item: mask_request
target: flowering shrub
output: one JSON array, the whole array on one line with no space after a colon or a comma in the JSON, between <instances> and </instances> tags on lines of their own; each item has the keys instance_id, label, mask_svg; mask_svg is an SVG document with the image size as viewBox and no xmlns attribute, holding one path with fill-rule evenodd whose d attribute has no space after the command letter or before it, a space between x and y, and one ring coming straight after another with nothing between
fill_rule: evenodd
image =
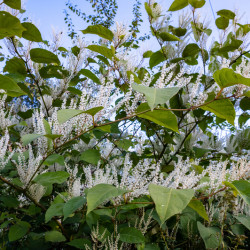
<instances>
[{"instance_id":1,"label":"flowering shrub","mask_svg":"<svg viewBox=\"0 0 250 250\"><path fill-rule=\"evenodd\" d=\"M169 10L174 12L189 6L193 14L180 16L177 27L171 26L169 17L163 13L160 4L151 0L144 2L152 35L159 43L158 51L146 51L139 53L140 47L131 39L131 35L125 26L117 23L112 30L99 24L89 26L81 32L87 37L91 34L100 36L98 42L88 43L80 35L75 37L72 49L62 47L58 36L51 42L44 41L40 32L33 23L21 20L21 1L4 0L0 14L0 39L5 42L6 50L0 54L3 66L0 77L0 242L2 249L197 249L246 249L249 245L250 214L249 151L250 131L248 127L249 105L250 67L247 36L250 29L248 24L241 25L235 13L229 10L217 11L216 25L221 31L220 40L213 42L209 51L207 42L212 31L199 16L198 11L205 4L205 0L174 0Z\"/></svg>"}]
</instances>

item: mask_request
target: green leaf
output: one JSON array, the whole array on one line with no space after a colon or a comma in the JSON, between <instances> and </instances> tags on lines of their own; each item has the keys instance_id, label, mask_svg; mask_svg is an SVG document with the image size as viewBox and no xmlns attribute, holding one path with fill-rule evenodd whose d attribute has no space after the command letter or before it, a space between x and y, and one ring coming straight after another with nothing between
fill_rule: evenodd
<instances>
[{"instance_id":1,"label":"green leaf","mask_svg":"<svg viewBox=\"0 0 250 250\"><path fill-rule=\"evenodd\" d=\"M149 192L155 204L157 213L159 216L162 225L167 219L176 214L181 213L183 209L187 206L194 195L195 191L194 190L184 189L179 189L165 188L165 187L153 184L149 184Z\"/></svg>"},{"instance_id":2,"label":"green leaf","mask_svg":"<svg viewBox=\"0 0 250 250\"><path fill-rule=\"evenodd\" d=\"M198 229L207 249L218 249L220 245L221 240L221 236L220 229L215 227L206 227L199 222L197 222Z\"/></svg>"},{"instance_id":3,"label":"green leaf","mask_svg":"<svg viewBox=\"0 0 250 250\"><path fill-rule=\"evenodd\" d=\"M236 50L242 45L243 41L235 39L231 39L227 41L226 41L223 45L219 50L219 52L223 53L226 52L230 52L230 51L234 52Z\"/></svg>"},{"instance_id":4,"label":"green leaf","mask_svg":"<svg viewBox=\"0 0 250 250\"><path fill-rule=\"evenodd\" d=\"M4 11L0 11L0 39L2 39L6 37L10 37L17 36L22 37L22 33L25 29L21 24L19 19L13 16L9 13Z\"/></svg>"},{"instance_id":5,"label":"green leaf","mask_svg":"<svg viewBox=\"0 0 250 250\"><path fill-rule=\"evenodd\" d=\"M81 30L83 34L95 34L103 38L111 41L113 40L113 36L114 36L113 32L111 31L107 28L101 25L91 25L93 26L88 26L85 30Z\"/></svg>"},{"instance_id":6,"label":"green leaf","mask_svg":"<svg viewBox=\"0 0 250 250\"><path fill-rule=\"evenodd\" d=\"M61 242L66 241L66 239L61 232L57 231L48 231L50 232L45 232L45 241L56 242Z\"/></svg>"},{"instance_id":7,"label":"green leaf","mask_svg":"<svg viewBox=\"0 0 250 250\"><path fill-rule=\"evenodd\" d=\"M0 89L2 89L6 91L8 96L17 97L22 95L26 95L26 93L22 91L22 89L9 77L0 74Z\"/></svg>"},{"instance_id":8,"label":"green leaf","mask_svg":"<svg viewBox=\"0 0 250 250\"><path fill-rule=\"evenodd\" d=\"M89 70L87 69L81 69L78 73L83 75L89 78L90 79L94 82L98 84L102 84L101 83L98 77L93 73Z\"/></svg>"},{"instance_id":9,"label":"green leaf","mask_svg":"<svg viewBox=\"0 0 250 250\"><path fill-rule=\"evenodd\" d=\"M224 17L230 19L234 19L236 15L235 14L235 13L229 10L223 9L219 11L218 10L217 14L222 17Z\"/></svg>"},{"instance_id":10,"label":"green leaf","mask_svg":"<svg viewBox=\"0 0 250 250\"><path fill-rule=\"evenodd\" d=\"M90 50L98 53L109 59L111 59L115 56L111 49L109 49L106 47L98 45L89 45L87 48Z\"/></svg>"},{"instance_id":11,"label":"green leaf","mask_svg":"<svg viewBox=\"0 0 250 250\"><path fill-rule=\"evenodd\" d=\"M188 0L189 4L193 7L196 8L200 8L204 6L206 2L205 0Z\"/></svg>"},{"instance_id":12,"label":"green leaf","mask_svg":"<svg viewBox=\"0 0 250 250\"><path fill-rule=\"evenodd\" d=\"M143 58L147 58L152 57L150 56L154 53L150 50L143 53Z\"/></svg>"},{"instance_id":13,"label":"green leaf","mask_svg":"<svg viewBox=\"0 0 250 250\"><path fill-rule=\"evenodd\" d=\"M191 200L188 205L190 207L195 211L203 218L208 221L209 221L209 217L208 216L205 208L203 204L200 200Z\"/></svg>"},{"instance_id":14,"label":"green leaf","mask_svg":"<svg viewBox=\"0 0 250 250\"><path fill-rule=\"evenodd\" d=\"M163 104L167 102L169 100L176 94L177 94L180 88L179 87L165 88L153 88L141 85L135 84L133 82L132 87L133 89L141 93L145 94L145 96L148 102L148 104L152 111L158 104Z\"/></svg>"},{"instance_id":15,"label":"green leaf","mask_svg":"<svg viewBox=\"0 0 250 250\"><path fill-rule=\"evenodd\" d=\"M178 124L176 116L171 112L170 111L160 110L154 110L143 114L138 115L138 117L146 119L151 121L159 125L170 129L178 133L179 132L178 128Z\"/></svg>"},{"instance_id":16,"label":"green leaf","mask_svg":"<svg viewBox=\"0 0 250 250\"><path fill-rule=\"evenodd\" d=\"M61 124L78 115L82 114L83 112L82 110L68 109L61 109L63 110L59 110L57 113L58 122Z\"/></svg>"},{"instance_id":17,"label":"green leaf","mask_svg":"<svg viewBox=\"0 0 250 250\"><path fill-rule=\"evenodd\" d=\"M79 249L86 249L86 245L88 245L90 249L92 248L91 243L91 241L90 240L81 238L82 239L75 239L71 241L68 243L66 244L72 246Z\"/></svg>"},{"instance_id":18,"label":"green leaf","mask_svg":"<svg viewBox=\"0 0 250 250\"><path fill-rule=\"evenodd\" d=\"M74 197L68 201L67 202L64 206L63 209L64 220L68 217L78 209L82 207L86 202L86 198L81 196L77 197Z\"/></svg>"},{"instance_id":19,"label":"green leaf","mask_svg":"<svg viewBox=\"0 0 250 250\"><path fill-rule=\"evenodd\" d=\"M58 171L56 172L49 172L38 175L34 180L34 182L38 183L44 186L47 186L55 183L60 184L61 184L66 181L69 176L70 176L69 173L68 173L64 171Z\"/></svg>"},{"instance_id":20,"label":"green leaf","mask_svg":"<svg viewBox=\"0 0 250 250\"><path fill-rule=\"evenodd\" d=\"M141 243L145 242L145 238L142 233L138 229L131 227L125 227L121 228L119 233L120 237L119 239L120 241L132 244L133 243Z\"/></svg>"},{"instance_id":21,"label":"green leaf","mask_svg":"<svg viewBox=\"0 0 250 250\"><path fill-rule=\"evenodd\" d=\"M201 109L212 112L213 113L217 116L223 119L225 119L231 124L234 126L234 122L236 114L235 111L234 107L232 103L229 99L219 99L221 100L216 100L204 106L201 106Z\"/></svg>"},{"instance_id":22,"label":"green leaf","mask_svg":"<svg viewBox=\"0 0 250 250\"><path fill-rule=\"evenodd\" d=\"M200 49L198 45L194 43L189 43L191 44L188 44L185 48L182 53L182 57L197 57L200 51Z\"/></svg>"},{"instance_id":23,"label":"green leaf","mask_svg":"<svg viewBox=\"0 0 250 250\"><path fill-rule=\"evenodd\" d=\"M3 0L3 3L14 9L16 9L20 10L21 8L21 0Z\"/></svg>"},{"instance_id":24,"label":"green leaf","mask_svg":"<svg viewBox=\"0 0 250 250\"><path fill-rule=\"evenodd\" d=\"M224 30L228 27L229 23L229 19L224 17L221 17L217 18L215 22L217 27L220 29Z\"/></svg>"},{"instance_id":25,"label":"green leaf","mask_svg":"<svg viewBox=\"0 0 250 250\"><path fill-rule=\"evenodd\" d=\"M158 52L154 52L150 57L149 63L150 67L151 68L152 68L162 62L166 60L165 56L164 55L161 51L156 51Z\"/></svg>"},{"instance_id":26,"label":"green leaf","mask_svg":"<svg viewBox=\"0 0 250 250\"><path fill-rule=\"evenodd\" d=\"M250 216L245 215L241 214L243 215L233 216L241 223L249 230L250 230Z\"/></svg>"},{"instance_id":27,"label":"green leaf","mask_svg":"<svg viewBox=\"0 0 250 250\"><path fill-rule=\"evenodd\" d=\"M95 107L85 111L82 112L88 114L90 115L93 116L95 115L105 107L100 106L99 107Z\"/></svg>"},{"instance_id":28,"label":"green leaf","mask_svg":"<svg viewBox=\"0 0 250 250\"><path fill-rule=\"evenodd\" d=\"M240 102L240 108L244 111L250 110L250 98L248 97L244 97Z\"/></svg>"},{"instance_id":29,"label":"green leaf","mask_svg":"<svg viewBox=\"0 0 250 250\"><path fill-rule=\"evenodd\" d=\"M160 38L164 41L181 41L179 40L181 39L176 36L172 34L165 32L161 32L159 35Z\"/></svg>"},{"instance_id":30,"label":"green leaf","mask_svg":"<svg viewBox=\"0 0 250 250\"><path fill-rule=\"evenodd\" d=\"M97 165L101 157L100 152L97 150L93 149L89 149L85 151L81 154L80 160L83 160L91 164Z\"/></svg>"},{"instance_id":31,"label":"green leaf","mask_svg":"<svg viewBox=\"0 0 250 250\"><path fill-rule=\"evenodd\" d=\"M46 160L42 163L45 165L50 166L56 163L61 164L59 165L63 166L65 165L64 161L64 157L61 155L55 154L50 155L47 159L46 157Z\"/></svg>"},{"instance_id":32,"label":"green leaf","mask_svg":"<svg viewBox=\"0 0 250 250\"><path fill-rule=\"evenodd\" d=\"M175 11L180 10L186 7L187 5L188 7L188 0L174 0L174 1L171 5L168 11Z\"/></svg>"},{"instance_id":33,"label":"green leaf","mask_svg":"<svg viewBox=\"0 0 250 250\"><path fill-rule=\"evenodd\" d=\"M69 76L69 71L65 70L62 66L48 65L49 66L42 67L39 71L40 76L45 79L50 78L64 79L65 78Z\"/></svg>"},{"instance_id":34,"label":"green leaf","mask_svg":"<svg viewBox=\"0 0 250 250\"><path fill-rule=\"evenodd\" d=\"M232 183L236 188L239 193L239 194L249 206L250 204L250 183L248 181L244 180L240 180L236 181L233 181Z\"/></svg>"},{"instance_id":35,"label":"green leaf","mask_svg":"<svg viewBox=\"0 0 250 250\"><path fill-rule=\"evenodd\" d=\"M28 231L31 226L30 224L24 221L20 221L18 222L14 225L10 227L8 237L9 237L9 241L15 241L21 238L26 235Z\"/></svg>"},{"instance_id":36,"label":"green leaf","mask_svg":"<svg viewBox=\"0 0 250 250\"><path fill-rule=\"evenodd\" d=\"M108 184L99 184L88 190L87 195L87 214L91 212L93 210L98 206L104 202L107 201L112 198L115 197L122 195L127 192L127 191L113 186Z\"/></svg>"},{"instance_id":37,"label":"green leaf","mask_svg":"<svg viewBox=\"0 0 250 250\"><path fill-rule=\"evenodd\" d=\"M34 140L44 135L38 134L26 134L21 137L21 141L23 142L23 145L27 145Z\"/></svg>"},{"instance_id":38,"label":"green leaf","mask_svg":"<svg viewBox=\"0 0 250 250\"><path fill-rule=\"evenodd\" d=\"M33 24L29 22L25 22L21 24L23 25L22 26L27 30L23 31L22 36L24 39L35 42L41 42L43 41L42 38L41 34L37 27Z\"/></svg>"},{"instance_id":39,"label":"green leaf","mask_svg":"<svg viewBox=\"0 0 250 250\"><path fill-rule=\"evenodd\" d=\"M228 87L231 86L238 84L243 84L247 86L250 86L250 78L246 78L239 74L234 72L233 69L223 68L224 69L217 70L213 75L214 79L218 85L222 88Z\"/></svg>"},{"instance_id":40,"label":"green leaf","mask_svg":"<svg viewBox=\"0 0 250 250\"><path fill-rule=\"evenodd\" d=\"M47 210L45 214L45 223L49 222L54 216L59 216L63 215L63 208L65 204L63 203L55 203L57 204L52 204Z\"/></svg>"},{"instance_id":41,"label":"green leaf","mask_svg":"<svg viewBox=\"0 0 250 250\"><path fill-rule=\"evenodd\" d=\"M53 63L60 64L60 62L57 56L53 53L47 50L39 48L35 48L30 50L30 56L32 61L38 63L47 63L45 64Z\"/></svg>"}]
</instances>

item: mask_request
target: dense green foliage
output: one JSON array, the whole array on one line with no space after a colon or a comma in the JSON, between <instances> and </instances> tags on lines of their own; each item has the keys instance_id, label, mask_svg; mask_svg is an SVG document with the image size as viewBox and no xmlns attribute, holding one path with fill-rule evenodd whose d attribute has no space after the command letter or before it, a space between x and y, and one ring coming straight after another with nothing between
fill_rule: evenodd
<instances>
[{"instance_id":1,"label":"dense green foliage","mask_svg":"<svg viewBox=\"0 0 250 250\"><path fill-rule=\"evenodd\" d=\"M146 1L144 6L147 14L152 38L157 41L157 49L140 52L140 47L146 36L138 38L141 19L140 2L136 1L134 8L135 18L129 29L119 24L114 27L117 4L115 0L95 1L89 0L97 14L88 16L68 2L69 9L92 24L76 34L68 14L66 20L69 24L73 44L71 48L64 48L57 38L50 42L44 40L38 28L32 23L22 19L19 14L23 13L21 0L3 0L0 11L0 39L6 43L0 54L2 68L0 76L0 249L129 249L149 250L162 249L248 249L250 244L250 166L249 162L250 140L249 118L250 102L250 56L247 37L250 30L250 24L241 24L235 13L225 9L217 12L216 26L221 32L220 40L209 44L208 40L213 30L199 17L198 11L206 4L206 0L174 0L166 15L159 4L153 0ZM192 14L181 15L174 27L170 17L186 7ZM87 43L87 38L93 36L98 37L97 42Z\"/></svg>"}]
</instances>

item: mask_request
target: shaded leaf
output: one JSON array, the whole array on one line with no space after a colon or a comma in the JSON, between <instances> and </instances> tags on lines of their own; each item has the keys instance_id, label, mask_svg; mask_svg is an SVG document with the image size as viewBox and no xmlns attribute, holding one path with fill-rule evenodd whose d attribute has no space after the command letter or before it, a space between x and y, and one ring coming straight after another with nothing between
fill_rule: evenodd
<instances>
[{"instance_id":1,"label":"shaded leaf","mask_svg":"<svg viewBox=\"0 0 250 250\"><path fill-rule=\"evenodd\" d=\"M90 79L94 82L98 84L102 84L101 83L98 77L93 73L89 70L87 69L81 69L78 73L83 75L89 78Z\"/></svg>"},{"instance_id":2,"label":"shaded leaf","mask_svg":"<svg viewBox=\"0 0 250 250\"><path fill-rule=\"evenodd\" d=\"M142 233L138 229L131 227L123 227L125 228L121 228L119 232L120 237L119 240L123 242L130 243L141 243L145 242L145 238Z\"/></svg>"},{"instance_id":3,"label":"shaded leaf","mask_svg":"<svg viewBox=\"0 0 250 250\"><path fill-rule=\"evenodd\" d=\"M31 226L28 222L22 221L17 222L15 225L14 225L10 227L8 237L9 237L9 241L15 241L22 238L22 237L26 235L28 231Z\"/></svg>"},{"instance_id":4,"label":"shaded leaf","mask_svg":"<svg viewBox=\"0 0 250 250\"><path fill-rule=\"evenodd\" d=\"M250 229L250 216L245 215L241 214L242 215L234 216L240 223L242 223L249 231Z\"/></svg>"},{"instance_id":5,"label":"shaded leaf","mask_svg":"<svg viewBox=\"0 0 250 250\"><path fill-rule=\"evenodd\" d=\"M34 140L44 135L38 134L26 134L21 137L21 141L23 142L23 145L27 145L28 144Z\"/></svg>"},{"instance_id":6,"label":"shaded leaf","mask_svg":"<svg viewBox=\"0 0 250 250\"><path fill-rule=\"evenodd\" d=\"M46 241L55 242L61 242L66 241L66 239L61 232L57 231L48 231L50 232L45 232L45 239Z\"/></svg>"},{"instance_id":7,"label":"shaded leaf","mask_svg":"<svg viewBox=\"0 0 250 250\"><path fill-rule=\"evenodd\" d=\"M229 23L229 19L224 17L221 17L217 18L215 22L217 27L220 29L224 30L228 27Z\"/></svg>"},{"instance_id":8,"label":"shaded leaf","mask_svg":"<svg viewBox=\"0 0 250 250\"><path fill-rule=\"evenodd\" d=\"M55 203L57 204L52 204L47 210L45 214L45 223L49 222L54 216L59 216L63 215L63 211L64 203Z\"/></svg>"},{"instance_id":9,"label":"shaded leaf","mask_svg":"<svg viewBox=\"0 0 250 250\"><path fill-rule=\"evenodd\" d=\"M235 14L235 13L229 10L223 9L221 10L220 10L216 13L222 17L224 17L230 19L234 19L236 15Z\"/></svg>"},{"instance_id":10,"label":"shaded leaf","mask_svg":"<svg viewBox=\"0 0 250 250\"><path fill-rule=\"evenodd\" d=\"M83 206L86 202L86 198L81 196L77 197L74 197L72 198L68 201L66 203L63 208L64 221L69 215L70 215Z\"/></svg>"},{"instance_id":11,"label":"shaded leaf","mask_svg":"<svg viewBox=\"0 0 250 250\"><path fill-rule=\"evenodd\" d=\"M159 35L160 38L164 41L181 41L179 40L181 39L176 36L172 34L165 32L161 32Z\"/></svg>"},{"instance_id":12,"label":"shaded leaf","mask_svg":"<svg viewBox=\"0 0 250 250\"><path fill-rule=\"evenodd\" d=\"M200 8L204 6L206 2L205 0L188 0L189 4L193 7L196 8Z\"/></svg>"},{"instance_id":13,"label":"shaded leaf","mask_svg":"<svg viewBox=\"0 0 250 250\"><path fill-rule=\"evenodd\" d=\"M91 241L87 239L82 239L82 238L80 239L75 239L71 241L68 243L67 244L67 245L72 246L79 249L86 249L86 245L87 245L91 248L92 247L91 242Z\"/></svg>"}]
</instances>

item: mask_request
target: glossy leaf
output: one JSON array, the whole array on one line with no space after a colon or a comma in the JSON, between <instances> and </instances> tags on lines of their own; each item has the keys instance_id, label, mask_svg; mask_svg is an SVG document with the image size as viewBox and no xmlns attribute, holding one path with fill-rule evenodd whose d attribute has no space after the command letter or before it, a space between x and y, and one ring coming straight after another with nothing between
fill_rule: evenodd
<instances>
[{"instance_id":1,"label":"glossy leaf","mask_svg":"<svg viewBox=\"0 0 250 250\"><path fill-rule=\"evenodd\" d=\"M101 157L100 152L97 150L93 149L89 149L85 151L81 154L80 160L83 160L91 164L97 165Z\"/></svg>"},{"instance_id":2,"label":"glossy leaf","mask_svg":"<svg viewBox=\"0 0 250 250\"><path fill-rule=\"evenodd\" d=\"M52 204L47 210L45 214L45 223L49 222L54 216L61 216L63 215L63 211L64 203L55 203L57 204Z\"/></svg>"},{"instance_id":3,"label":"glossy leaf","mask_svg":"<svg viewBox=\"0 0 250 250\"><path fill-rule=\"evenodd\" d=\"M32 61L38 63L47 63L45 64L53 63L60 64L60 62L57 56L53 53L47 50L39 48L35 48L30 50L30 56Z\"/></svg>"},{"instance_id":4,"label":"glossy leaf","mask_svg":"<svg viewBox=\"0 0 250 250\"><path fill-rule=\"evenodd\" d=\"M24 221L20 221L18 222L14 225L10 227L8 237L9 237L9 241L15 241L22 238L22 237L26 235L29 230L29 229L31 226L28 222Z\"/></svg>"},{"instance_id":5,"label":"glossy leaf","mask_svg":"<svg viewBox=\"0 0 250 250\"><path fill-rule=\"evenodd\" d=\"M77 197L74 197L72 198L68 201L66 203L63 208L63 210L64 220L70 216L70 215L83 206L86 202L86 198L81 196Z\"/></svg>"},{"instance_id":6,"label":"glossy leaf","mask_svg":"<svg viewBox=\"0 0 250 250\"><path fill-rule=\"evenodd\" d=\"M47 231L49 232L45 232L45 241L54 242L61 242L66 241L66 239L61 232L57 231Z\"/></svg>"},{"instance_id":7,"label":"glossy leaf","mask_svg":"<svg viewBox=\"0 0 250 250\"><path fill-rule=\"evenodd\" d=\"M111 31L107 28L101 25L91 25L93 26L89 26L84 30L82 30L82 33L85 34L94 34L99 36L103 38L111 41L113 40L113 36L114 36L113 32Z\"/></svg>"},{"instance_id":8,"label":"glossy leaf","mask_svg":"<svg viewBox=\"0 0 250 250\"><path fill-rule=\"evenodd\" d=\"M187 5L188 7L188 0L174 0L170 7L168 11L175 11L180 10L186 7Z\"/></svg>"},{"instance_id":9,"label":"glossy leaf","mask_svg":"<svg viewBox=\"0 0 250 250\"><path fill-rule=\"evenodd\" d=\"M88 190L87 195L87 214L91 212L93 210L98 206L104 202L109 200L112 198L122 195L128 191L121 189L108 184L99 184L95 186Z\"/></svg>"},{"instance_id":10,"label":"glossy leaf","mask_svg":"<svg viewBox=\"0 0 250 250\"><path fill-rule=\"evenodd\" d=\"M163 104L167 102L169 100L176 94L177 94L180 88L179 87L163 88L155 88L144 86L145 85L132 84L132 88L137 91L144 94L148 102L148 104L152 111L158 104Z\"/></svg>"},{"instance_id":11,"label":"glossy leaf","mask_svg":"<svg viewBox=\"0 0 250 250\"><path fill-rule=\"evenodd\" d=\"M142 233L138 229L131 227L124 227L120 229L119 233L120 237L119 240L126 243L142 243L146 240Z\"/></svg>"},{"instance_id":12,"label":"glossy leaf","mask_svg":"<svg viewBox=\"0 0 250 250\"><path fill-rule=\"evenodd\" d=\"M23 31L22 36L24 38L27 40L35 42L41 42L43 41L42 38L41 34L37 27L33 24L28 22L24 22L23 21L22 26L27 30Z\"/></svg>"},{"instance_id":13,"label":"glossy leaf","mask_svg":"<svg viewBox=\"0 0 250 250\"><path fill-rule=\"evenodd\" d=\"M178 128L178 124L176 116L171 112L170 111L160 110L154 110L143 114L138 115L138 117L146 119L151 121L159 125L170 129L176 132L179 132Z\"/></svg>"},{"instance_id":14,"label":"glossy leaf","mask_svg":"<svg viewBox=\"0 0 250 250\"><path fill-rule=\"evenodd\" d=\"M217 116L223 119L226 119L230 124L234 125L234 122L236 114L234 107L232 103L229 99L223 99L219 100L216 100L204 106L201 106L202 109L213 113Z\"/></svg>"},{"instance_id":15,"label":"glossy leaf","mask_svg":"<svg viewBox=\"0 0 250 250\"><path fill-rule=\"evenodd\" d=\"M167 219L168 219L172 216L182 212L183 209L187 206L194 195L195 191L190 189L176 189L168 188L161 186L153 184L149 184L149 192L155 204L157 213L159 216L162 225Z\"/></svg>"}]
</instances>

